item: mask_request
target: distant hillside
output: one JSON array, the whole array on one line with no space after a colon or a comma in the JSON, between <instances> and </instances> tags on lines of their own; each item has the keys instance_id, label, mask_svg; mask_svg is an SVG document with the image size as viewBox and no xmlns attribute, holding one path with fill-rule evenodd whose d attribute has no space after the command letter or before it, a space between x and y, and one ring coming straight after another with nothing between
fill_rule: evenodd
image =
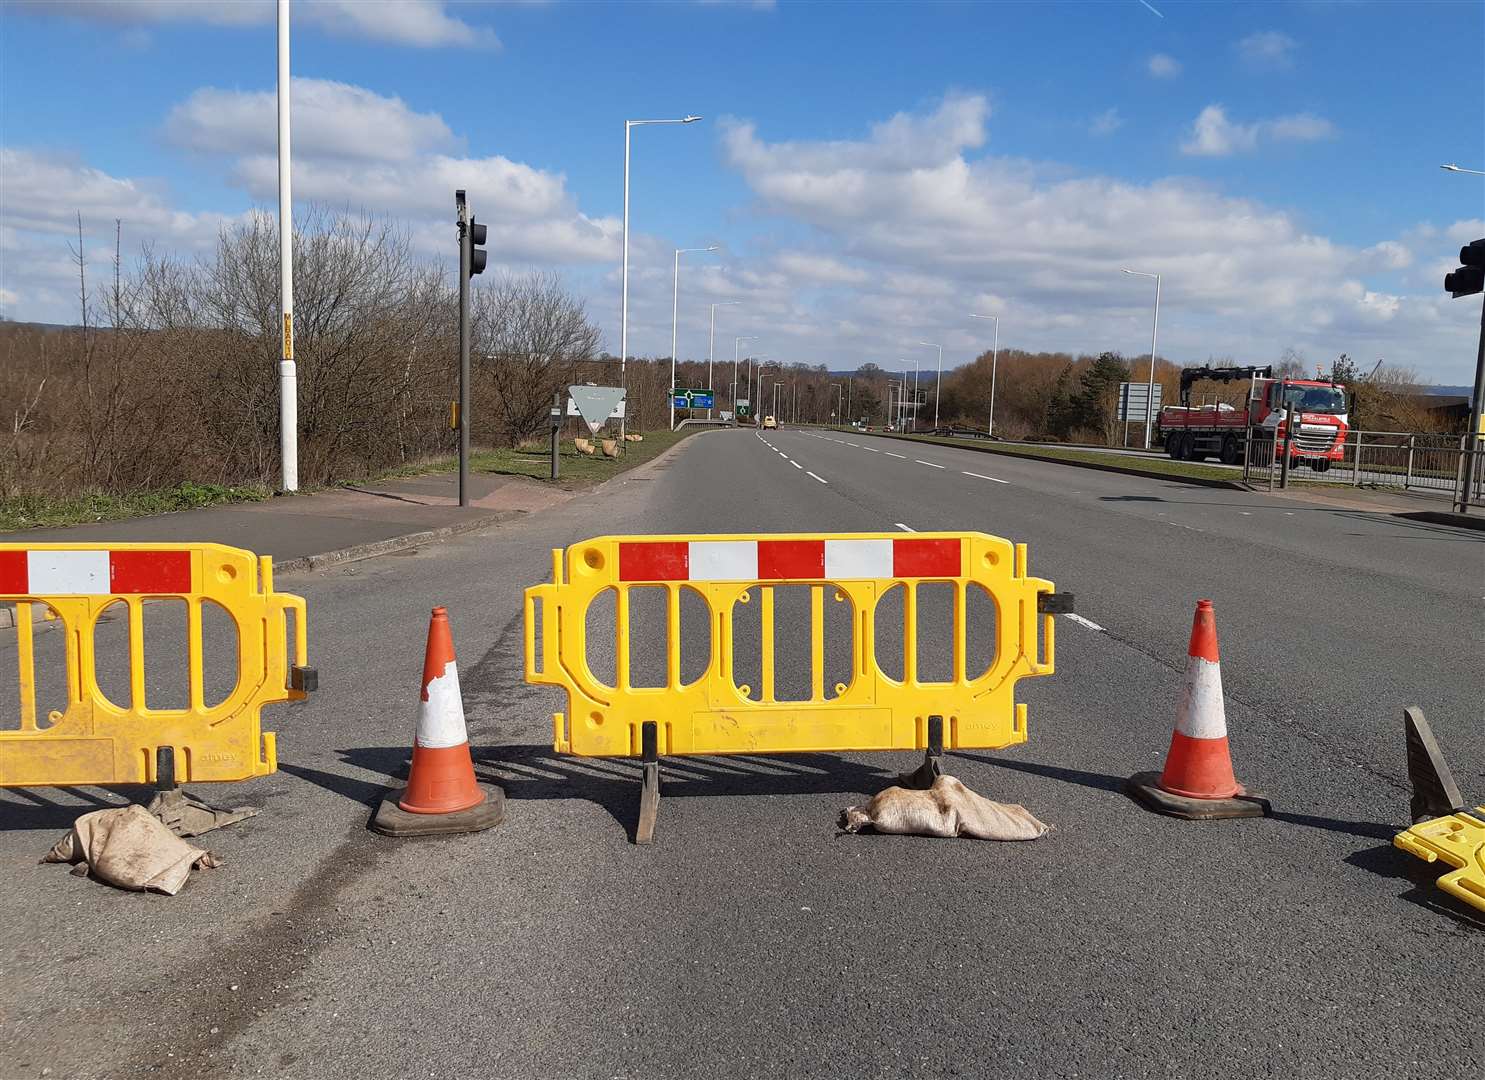
<instances>
[{"instance_id":1,"label":"distant hillside","mask_svg":"<svg viewBox=\"0 0 1485 1080\"><path fill-rule=\"evenodd\" d=\"M1443 385L1421 386L1418 392L1430 396L1461 396L1468 398L1472 395L1473 388L1468 385L1449 386Z\"/></svg>"}]
</instances>

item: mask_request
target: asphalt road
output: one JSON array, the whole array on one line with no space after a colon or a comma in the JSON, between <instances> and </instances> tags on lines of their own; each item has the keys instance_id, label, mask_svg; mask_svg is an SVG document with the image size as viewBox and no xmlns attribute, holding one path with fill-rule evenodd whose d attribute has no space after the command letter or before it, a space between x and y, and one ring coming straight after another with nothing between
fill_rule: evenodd
<instances>
[{"instance_id":1,"label":"asphalt road","mask_svg":"<svg viewBox=\"0 0 1485 1080\"><path fill-rule=\"evenodd\" d=\"M321 689L308 704L273 711L282 771L260 781L203 791L220 801L262 806L262 815L205 838L227 861L173 898L122 893L34 862L79 811L119 797L91 790L0 792L0 852L8 903L0 956L0 1076L358 1077L971 1076L1459 1078L1485 1072L1485 1024L1478 1009L1485 921L1432 888L1427 871L1388 843L1407 815L1400 709L1419 703L1434 722L1464 789L1485 798L1481 605L1485 547L1476 533L1303 503L862 437L787 431L707 433L580 501L431 548L277 582L306 596ZM949 768L985 796L1023 804L1056 829L1031 845L838 835L836 815L915 762L906 753L692 759L669 765L655 846L632 847L638 770L629 763L554 756L549 741L560 694L522 682L520 589L548 577L551 547L606 533L911 530L977 529L1029 543L1031 571L1076 594L1081 621L1058 619L1056 675L1023 683L1031 741L1010 751L953 754ZM508 791L507 822L470 837L391 842L365 830L369 809L405 770L428 606L450 606L478 772ZM1215 601L1238 777L1274 800L1274 818L1198 825L1150 815L1117 791L1127 774L1159 765L1169 736L1193 607L1200 596Z\"/></svg>"}]
</instances>

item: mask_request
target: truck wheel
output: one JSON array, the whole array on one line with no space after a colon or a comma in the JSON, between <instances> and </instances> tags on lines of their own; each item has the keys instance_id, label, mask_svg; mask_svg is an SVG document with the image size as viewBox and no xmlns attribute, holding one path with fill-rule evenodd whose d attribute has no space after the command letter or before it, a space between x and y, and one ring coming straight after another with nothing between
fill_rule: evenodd
<instances>
[{"instance_id":1,"label":"truck wheel","mask_svg":"<svg viewBox=\"0 0 1485 1080\"><path fill-rule=\"evenodd\" d=\"M1229 433L1223 440L1219 457L1221 462L1226 465L1236 465L1240 457L1240 449L1236 438Z\"/></svg>"},{"instance_id":2,"label":"truck wheel","mask_svg":"<svg viewBox=\"0 0 1485 1080\"><path fill-rule=\"evenodd\" d=\"M1194 442L1194 438L1191 433L1187 432L1180 435L1176 456L1176 459L1182 461L1189 460L1192 454Z\"/></svg>"},{"instance_id":3,"label":"truck wheel","mask_svg":"<svg viewBox=\"0 0 1485 1080\"><path fill-rule=\"evenodd\" d=\"M1164 447L1170 458L1178 461L1181 439L1181 433L1173 431L1165 434L1163 439Z\"/></svg>"}]
</instances>

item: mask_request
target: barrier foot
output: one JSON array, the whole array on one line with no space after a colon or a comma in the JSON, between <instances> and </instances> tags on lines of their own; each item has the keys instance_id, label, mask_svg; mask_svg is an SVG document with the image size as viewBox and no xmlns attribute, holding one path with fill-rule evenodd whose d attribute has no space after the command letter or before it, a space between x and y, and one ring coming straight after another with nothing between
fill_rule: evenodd
<instances>
[{"instance_id":1,"label":"barrier foot","mask_svg":"<svg viewBox=\"0 0 1485 1080\"><path fill-rule=\"evenodd\" d=\"M1161 814L1189 820L1207 820L1260 817L1268 816L1272 811L1268 798L1259 795L1242 794L1229 798L1208 799L1188 797L1169 792L1160 787L1161 771L1136 772L1125 784L1126 793L1146 808Z\"/></svg>"},{"instance_id":2,"label":"barrier foot","mask_svg":"<svg viewBox=\"0 0 1485 1080\"><path fill-rule=\"evenodd\" d=\"M642 755L642 783L639 812L635 841L638 846L652 844L660 798L657 724L651 720L642 724L641 731Z\"/></svg>"},{"instance_id":3,"label":"barrier foot","mask_svg":"<svg viewBox=\"0 0 1485 1080\"><path fill-rule=\"evenodd\" d=\"M1415 706L1404 709L1407 766L1412 792L1410 802L1411 821L1415 824L1432 818L1450 815L1463 808L1463 798L1421 709Z\"/></svg>"},{"instance_id":4,"label":"barrier foot","mask_svg":"<svg viewBox=\"0 0 1485 1080\"><path fill-rule=\"evenodd\" d=\"M156 748L156 773L154 787L157 791L164 792L174 791L178 787L176 779L174 750L173 746L161 746Z\"/></svg>"},{"instance_id":5,"label":"barrier foot","mask_svg":"<svg viewBox=\"0 0 1485 1080\"><path fill-rule=\"evenodd\" d=\"M931 788L935 780L942 775L941 761L943 752L943 723L942 716L928 716L927 727L927 738L928 744L923 763L913 772L899 774L898 786L911 789L924 790Z\"/></svg>"}]
</instances>

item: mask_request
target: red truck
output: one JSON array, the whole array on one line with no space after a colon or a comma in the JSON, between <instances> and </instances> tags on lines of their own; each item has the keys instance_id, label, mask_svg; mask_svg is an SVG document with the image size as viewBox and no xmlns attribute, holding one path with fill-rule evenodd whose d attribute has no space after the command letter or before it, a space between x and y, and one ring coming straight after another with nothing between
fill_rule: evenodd
<instances>
[{"instance_id":1,"label":"red truck","mask_svg":"<svg viewBox=\"0 0 1485 1080\"><path fill-rule=\"evenodd\" d=\"M1215 455L1225 464L1242 463L1249 426L1255 440L1275 440L1277 454L1282 454L1290 415L1298 421L1290 448L1290 466L1307 465L1318 473L1329 469L1332 462L1342 460L1347 430L1347 400L1345 387L1328 380L1274 379L1271 367L1205 367L1185 367L1180 374L1180 405L1161 408L1156 425L1163 446L1173 459L1199 461ZM1244 408L1224 403L1190 405L1191 386L1198 381L1232 382L1241 380L1250 382Z\"/></svg>"}]
</instances>

